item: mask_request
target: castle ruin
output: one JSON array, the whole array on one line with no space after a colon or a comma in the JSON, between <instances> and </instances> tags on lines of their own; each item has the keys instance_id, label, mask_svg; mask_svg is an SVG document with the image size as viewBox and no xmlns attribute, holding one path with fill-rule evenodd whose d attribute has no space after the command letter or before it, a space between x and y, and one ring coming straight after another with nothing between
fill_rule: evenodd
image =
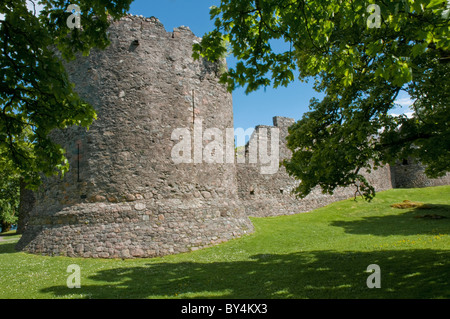
<instances>
[{"instance_id":1,"label":"castle ruin","mask_svg":"<svg viewBox=\"0 0 450 319\"><path fill-rule=\"evenodd\" d=\"M216 128L223 131L233 127L232 96L217 79L226 62L211 63L201 59L195 62L192 56L192 44L200 40L186 27L179 27L168 33L158 19L127 16L111 24L109 31L111 45L104 51L93 50L89 57L81 57L65 66L80 96L95 107L98 118L87 132L84 128L74 127L52 133L53 139L65 148L71 169L63 178L45 178L43 186L35 194L36 200L27 220L26 228L17 246L21 250L39 254L97 258L125 258L152 257L191 251L210 246L252 233L254 228L248 216L261 217L305 212L354 195L354 189L338 189L334 195L325 195L318 189L301 201L289 193L297 182L281 166L275 174L261 174L259 163L228 162L209 164L195 162L187 163L174 163L172 149L183 137L172 135L177 128L183 128L195 135L194 126L201 119L205 128ZM366 175L378 192L398 186L429 186L450 183L450 175L438 180L427 180L416 166L405 169L404 165L394 168L387 166ZM280 161L290 155L285 143L288 128L295 120L282 117L274 117L274 127L279 129L279 147ZM250 140L256 139L264 126L257 126ZM203 147L209 142L203 138Z\"/></svg>"}]
</instances>

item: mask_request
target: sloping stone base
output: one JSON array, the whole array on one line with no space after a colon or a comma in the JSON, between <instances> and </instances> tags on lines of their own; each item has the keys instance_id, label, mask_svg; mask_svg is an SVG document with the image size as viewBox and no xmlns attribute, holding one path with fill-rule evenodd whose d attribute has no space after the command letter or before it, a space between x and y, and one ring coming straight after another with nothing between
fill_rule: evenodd
<instances>
[{"instance_id":1,"label":"sloping stone base","mask_svg":"<svg viewBox=\"0 0 450 319\"><path fill-rule=\"evenodd\" d=\"M17 245L17 249L32 253L55 256L83 257L88 258L131 258L154 257L191 251L215 245L253 232L253 226L242 208L240 208L234 200L216 199L211 201L197 200L183 201L179 200L145 201L112 204L96 203L82 204L66 208L53 215L46 215L42 212L30 216L26 231Z\"/></svg>"}]
</instances>

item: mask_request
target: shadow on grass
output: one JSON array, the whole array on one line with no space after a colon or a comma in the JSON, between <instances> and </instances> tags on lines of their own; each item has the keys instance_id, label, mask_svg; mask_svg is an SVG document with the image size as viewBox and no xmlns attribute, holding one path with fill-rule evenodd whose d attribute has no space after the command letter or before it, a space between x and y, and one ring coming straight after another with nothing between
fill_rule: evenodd
<instances>
[{"instance_id":1,"label":"shadow on grass","mask_svg":"<svg viewBox=\"0 0 450 319\"><path fill-rule=\"evenodd\" d=\"M101 270L84 278L82 267L81 289L70 289L63 285L41 289L42 293L50 293L55 298L61 298L77 292L93 298L213 298L258 298L262 299L281 298L304 298L327 299L348 298L352 299L365 298L450 298L450 289L448 279L450 275L450 251L423 249L425 250L399 250L368 252L343 252L325 251L303 252L287 254L275 254L255 255L244 261L202 263L198 262L163 263L149 263L137 266ZM369 289L365 283L369 275L366 270L370 264L378 264L381 269L381 289Z\"/></svg>"},{"instance_id":2,"label":"shadow on grass","mask_svg":"<svg viewBox=\"0 0 450 319\"><path fill-rule=\"evenodd\" d=\"M0 233L0 237L2 238L6 238L14 236L21 236L15 232L17 231L9 231L11 232Z\"/></svg>"},{"instance_id":3,"label":"shadow on grass","mask_svg":"<svg viewBox=\"0 0 450 319\"><path fill-rule=\"evenodd\" d=\"M16 243L15 241L10 243L8 242L0 242L0 255L3 254L9 254L18 252L15 249Z\"/></svg>"},{"instance_id":4,"label":"shadow on grass","mask_svg":"<svg viewBox=\"0 0 450 319\"><path fill-rule=\"evenodd\" d=\"M450 234L450 205L440 205L426 204L426 208L418 208L402 209L406 212L400 214L381 216L364 217L358 220L346 221L334 221L329 225L344 228L347 233L356 234L370 234L378 236L403 235L432 234L438 233L445 234Z\"/></svg>"}]
</instances>

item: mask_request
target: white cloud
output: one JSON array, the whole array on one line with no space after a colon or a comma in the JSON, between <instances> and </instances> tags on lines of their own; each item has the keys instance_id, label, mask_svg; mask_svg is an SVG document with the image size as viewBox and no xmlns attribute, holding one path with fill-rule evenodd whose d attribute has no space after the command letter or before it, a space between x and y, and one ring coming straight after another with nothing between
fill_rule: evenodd
<instances>
[{"instance_id":1,"label":"white cloud","mask_svg":"<svg viewBox=\"0 0 450 319\"><path fill-rule=\"evenodd\" d=\"M401 93L399 97L394 101L395 107L390 113L390 115L395 116L396 116L404 115L411 119L414 114L414 111L413 111L411 106L414 104L415 100L411 99L411 98L407 93L403 92L404 93Z\"/></svg>"},{"instance_id":2,"label":"white cloud","mask_svg":"<svg viewBox=\"0 0 450 319\"><path fill-rule=\"evenodd\" d=\"M399 99L398 99L394 101L394 103L401 106L402 107L408 107L412 105L415 101L413 100L409 97L404 97Z\"/></svg>"},{"instance_id":3,"label":"white cloud","mask_svg":"<svg viewBox=\"0 0 450 319\"><path fill-rule=\"evenodd\" d=\"M37 16L38 16L40 12L44 7L44 5L38 3L38 0L32 0L34 1L27 0L27 7L29 11L30 11Z\"/></svg>"},{"instance_id":4,"label":"white cloud","mask_svg":"<svg viewBox=\"0 0 450 319\"><path fill-rule=\"evenodd\" d=\"M26 5L28 10L37 16L39 15L40 11L42 11L44 7L45 6L39 3L38 4L38 0L32 0L34 1L28 0L27 0ZM4 13L0 13L0 20L4 20L5 16L5 14Z\"/></svg>"},{"instance_id":5,"label":"white cloud","mask_svg":"<svg viewBox=\"0 0 450 319\"><path fill-rule=\"evenodd\" d=\"M396 117L397 117L401 115L404 115L408 118L412 118L414 114L414 112L405 112L401 114L399 114L393 113L389 115Z\"/></svg>"}]
</instances>

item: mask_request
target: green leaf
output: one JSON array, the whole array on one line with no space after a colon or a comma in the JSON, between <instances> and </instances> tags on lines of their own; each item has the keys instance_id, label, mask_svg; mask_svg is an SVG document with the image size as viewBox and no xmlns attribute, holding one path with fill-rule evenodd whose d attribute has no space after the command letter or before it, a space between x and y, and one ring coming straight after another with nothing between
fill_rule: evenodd
<instances>
[{"instance_id":1,"label":"green leaf","mask_svg":"<svg viewBox=\"0 0 450 319\"><path fill-rule=\"evenodd\" d=\"M117 19L125 14L132 0L119 0L112 2L100 0L77 0L85 16L82 22L83 30L70 30L65 23L69 13L65 12L67 3L63 1L40 0L39 2L44 8L38 18L27 9L25 1L17 0L8 0L8 5L0 5L0 11L6 15L0 25L0 69L4 79L0 93L0 101L5 115L0 118L0 156L2 161L12 166L15 172L23 177L26 183L32 186L39 186L41 173L48 175L58 174L66 170L64 154L46 137L52 130L74 124L88 127L95 118L95 111L92 106L82 102L71 85L60 58L55 55L55 48L58 48L63 58L72 59L78 51L86 56L92 47L105 48L108 44L106 32L109 25L107 14Z\"/></svg>"},{"instance_id":2,"label":"green leaf","mask_svg":"<svg viewBox=\"0 0 450 319\"><path fill-rule=\"evenodd\" d=\"M429 0L431 1L427 4L426 8L430 8L439 6L447 1L445 0Z\"/></svg>"}]
</instances>

